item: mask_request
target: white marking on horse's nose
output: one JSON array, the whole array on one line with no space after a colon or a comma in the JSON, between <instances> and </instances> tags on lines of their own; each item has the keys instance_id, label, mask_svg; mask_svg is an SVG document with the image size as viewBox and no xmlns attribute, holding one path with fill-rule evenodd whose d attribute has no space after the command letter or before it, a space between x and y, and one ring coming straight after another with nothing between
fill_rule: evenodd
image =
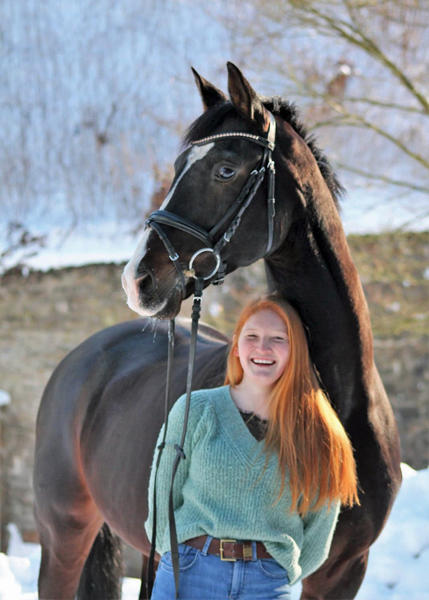
<instances>
[{"instance_id":1,"label":"white marking on horse's nose","mask_svg":"<svg viewBox=\"0 0 429 600\"><path fill-rule=\"evenodd\" d=\"M214 145L214 142L213 142L203 146L197 146L193 147L187 158L186 164L176 181L174 185L161 205L159 210L166 210L167 207L176 190L179 183L185 174L192 166L196 162L204 158Z\"/></svg>"},{"instance_id":2,"label":"white marking on horse's nose","mask_svg":"<svg viewBox=\"0 0 429 600\"><path fill-rule=\"evenodd\" d=\"M125 267L122 277L122 285L127 297L127 303L129 307L140 315L147 316L140 306L139 301L138 268L144 256L148 250L147 244L149 236L152 230L149 227L143 234L132 257ZM169 193L161 205L160 210L166 210L170 201L173 197L179 183L187 171L198 161L204 158L213 147L214 142L201 146L194 146L188 155L186 164Z\"/></svg>"},{"instance_id":3,"label":"white marking on horse's nose","mask_svg":"<svg viewBox=\"0 0 429 600\"><path fill-rule=\"evenodd\" d=\"M147 242L150 231L148 228L143 234L132 257L125 267L121 279L122 285L127 297L127 303L130 308L139 314L142 314L139 304L138 272L137 271L142 258L147 251Z\"/></svg>"}]
</instances>

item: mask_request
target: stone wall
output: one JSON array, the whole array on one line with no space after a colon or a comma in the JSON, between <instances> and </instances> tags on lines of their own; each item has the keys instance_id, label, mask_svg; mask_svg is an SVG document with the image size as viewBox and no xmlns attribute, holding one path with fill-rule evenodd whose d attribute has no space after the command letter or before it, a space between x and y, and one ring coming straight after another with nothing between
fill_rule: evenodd
<instances>
[{"instance_id":1,"label":"stone wall","mask_svg":"<svg viewBox=\"0 0 429 600\"><path fill-rule=\"evenodd\" d=\"M402 460L417 470L429 466L429 406L428 393L429 385L428 336L416 337L406 337L398 339L374 339L376 363L389 398L393 406L398 426L401 442Z\"/></svg>"},{"instance_id":2,"label":"stone wall","mask_svg":"<svg viewBox=\"0 0 429 600\"><path fill-rule=\"evenodd\" d=\"M136 318L126 305L120 282L123 267L115 265L93 265L40 273L30 273L26 278L19 273L12 273L2 279L0 287L0 310L2 317L0 333L0 387L11 395L11 404L0 408L0 440L1 492L0 496L2 533L7 522L15 522L28 541L37 538L32 512L32 493L31 476L33 460L36 415L43 389L55 367L65 355L94 332L121 321ZM427 329L421 327L421 316L407 332L398 332L399 320L393 334L376 321L375 353L376 361L397 417L401 438L403 460L416 469L427 467L429 460L429 423L427 393L429 386L428 341ZM262 292L264 287L262 264L230 275L225 285L207 290L203 303L203 319L211 324L216 324L226 333L230 333L238 308L250 295ZM398 317L398 311L389 313L389 307L395 302L406 305L401 293L408 292L415 284L395 288L396 283L391 283L387 294L382 294L367 271L363 279L372 315L381 311L383 319L390 314L389 325ZM426 295L420 288L409 297L419 300L413 314L421 315L424 310L419 304ZM190 316L190 301L186 301L181 313ZM2 550L7 540L2 535Z\"/></svg>"}]
</instances>

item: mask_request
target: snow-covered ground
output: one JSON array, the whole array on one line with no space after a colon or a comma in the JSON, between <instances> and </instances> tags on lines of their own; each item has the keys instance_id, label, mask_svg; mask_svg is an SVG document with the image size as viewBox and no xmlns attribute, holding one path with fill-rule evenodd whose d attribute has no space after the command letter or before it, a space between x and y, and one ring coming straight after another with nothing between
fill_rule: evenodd
<instances>
[{"instance_id":1,"label":"snow-covered ground","mask_svg":"<svg viewBox=\"0 0 429 600\"><path fill-rule=\"evenodd\" d=\"M417 471L402 463L403 484L389 520L379 539L372 547L366 576L356 600L429 600L429 468ZM11 540L8 555L0 554L0 600L37 600L37 577L41 550L37 544L23 543L15 526L10 525ZM139 580L126 578L123 584L123 600L137 600L139 591ZM292 600L298 600L300 593L300 584L293 587Z\"/></svg>"},{"instance_id":2,"label":"snow-covered ground","mask_svg":"<svg viewBox=\"0 0 429 600\"><path fill-rule=\"evenodd\" d=\"M132 235L126 225L121 226L108 220L97 225L91 224L67 235L59 228L52 228L46 236L46 244L42 247L34 248L34 255L30 256L26 247L17 250L9 257L5 257L0 265L0 273L18 264L25 265L22 269L24 274L31 269L45 271L52 269L59 269L67 267L101 263L119 263L128 261L133 254L138 241L138 235ZM0 234L0 249L2 239Z\"/></svg>"}]
</instances>

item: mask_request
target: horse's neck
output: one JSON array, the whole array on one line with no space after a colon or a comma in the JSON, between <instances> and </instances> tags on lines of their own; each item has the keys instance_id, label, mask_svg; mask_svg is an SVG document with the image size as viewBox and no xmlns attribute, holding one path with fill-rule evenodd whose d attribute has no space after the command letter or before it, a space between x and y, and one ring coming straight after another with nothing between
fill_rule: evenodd
<instances>
[{"instance_id":1,"label":"horse's neck","mask_svg":"<svg viewBox=\"0 0 429 600\"><path fill-rule=\"evenodd\" d=\"M373 353L372 336L368 308L356 269L351 258L345 235L336 210L333 205L328 219L304 220L292 228L282 248L266 262L267 279L271 291L276 291L296 306L307 328L312 357L323 383L338 411L346 418L355 405L357 396L365 403L373 374Z\"/></svg>"}]
</instances>

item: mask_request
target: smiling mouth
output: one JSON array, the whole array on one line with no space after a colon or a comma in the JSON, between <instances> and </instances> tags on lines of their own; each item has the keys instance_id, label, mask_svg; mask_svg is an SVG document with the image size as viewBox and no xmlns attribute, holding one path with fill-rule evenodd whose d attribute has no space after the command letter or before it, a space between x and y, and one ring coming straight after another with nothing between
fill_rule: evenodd
<instances>
[{"instance_id":1,"label":"smiling mouth","mask_svg":"<svg viewBox=\"0 0 429 600\"><path fill-rule=\"evenodd\" d=\"M274 360L266 359L251 359L251 362L257 365L263 365L270 366L275 364L275 362Z\"/></svg>"}]
</instances>

